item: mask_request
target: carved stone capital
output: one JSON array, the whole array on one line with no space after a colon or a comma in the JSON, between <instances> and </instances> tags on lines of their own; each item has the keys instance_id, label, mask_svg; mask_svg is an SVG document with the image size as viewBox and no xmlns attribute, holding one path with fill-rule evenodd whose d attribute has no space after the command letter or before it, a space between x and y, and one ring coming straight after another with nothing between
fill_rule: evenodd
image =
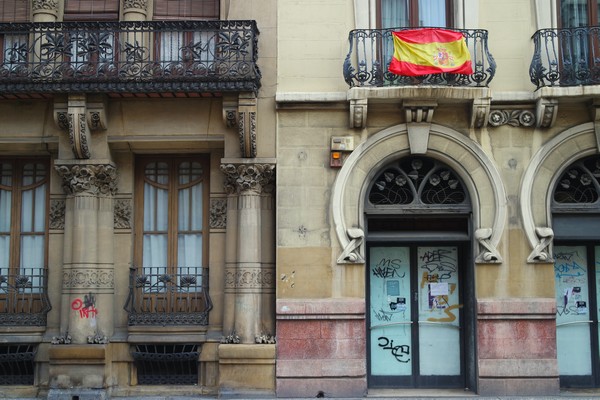
<instances>
[{"instance_id":1,"label":"carved stone capital","mask_svg":"<svg viewBox=\"0 0 600 400\"><path fill-rule=\"evenodd\" d=\"M530 110L512 109L495 109L490 112L488 120L490 126L497 127L503 125L509 125L515 127L531 127L536 124L536 120L534 112Z\"/></svg>"},{"instance_id":2,"label":"carved stone capital","mask_svg":"<svg viewBox=\"0 0 600 400\"><path fill-rule=\"evenodd\" d=\"M63 180L63 189L68 194L88 194L100 196L113 196L117 191L117 171L114 165L108 164L58 164L54 167Z\"/></svg>"},{"instance_id":3,"label":"carved stone capital","mask_svg":"<svg viewBox=\"0 0 600 400\"><path fill-rule=\"evenodd\" d=\"M349 124L350 128L365 128L367 123L368 99L350 99L350 105Z\"/></svg>"},{"instance_id":4,"label":"carved stone capital","mask_svg":"<svg viewBox=\"0 0 600 400\"><path fill-rule=\"evenodd\" d=\"M141 11L145 13L147 10L148 1L146 0L124 0L123 3L123 11L128 10L135 9L135 11Z\"/></svg>"},{"instance_id":5,"label":"carved stone capital","mask_svg":"<svg viewBox=\"0 0 600 400\"><path fill-rule=\"evenodd\" d=\"M557 114L558 110L558 100L549 98L539 98L536 104L536 118L537 122L536 126L540 128L549 128L553 126L556 119Z\"/></svg>"},{"instance_id":6,"label":"carved stone capital","mask_svg":"<svg viewBox=\"0 0 600 400\"><path fill-rule=\"evenodd\" d=\"M538 238L538 242L533 250L529 256L527 260L528 263L543 262L552 262L553 258L551 253L550 246L552 242L554 234L552 229L547 227L536 227L535 231Z\"/></svg>"},{"instance_id":7,"label":"carved stone capital","mask_svg":"<svg viewBox=\"0 0 600 400\"><path fill-rule=\"evenodd\" d=\"M50 14L56 16L58 15L58 0L32 0L32 12L35 14L41 13L42 14Z\"/></svg>"},{"instance_id":8,"label":"carved stone capital","mask_svg":"<svg viewBox=\"0 0 600 400\"><path fill-rule=\"evenodd\" d=\"M408 135L409 143L411 154L422 154L427 153L429 134L434 111L437 106L437 102L425 101L405 101L403 104L403 108L405 112Z\"/></svg>"},{"instance_id":9,"label":"carved stone capital","mask_svg":"<svg viewBox=\"0 0 600 400\"><path fill-rule=\"evenodd\" d=\"M235 192L240 193L247 192L260 193L274 178L275 164L222 164L220 168L222 172L226 175L225 190L229 193Z\"/></svg>"},{"instance_id":10,"label":"carved stone capital","mask_svg":"<svg viewBox=\"0 0 600 400\"><path fill-rule=\"evenodd\" d=\"M58 102L54 104L54 120L59 129L67 130L71 145L75 158L80 159L87 159L91 158L90 146L91 142L91 130L107 129L105 110L107 105L103 102L87 103L85 95L80 95L74 94L69 96L67 104Z\"/></svg>"}]
</instances>

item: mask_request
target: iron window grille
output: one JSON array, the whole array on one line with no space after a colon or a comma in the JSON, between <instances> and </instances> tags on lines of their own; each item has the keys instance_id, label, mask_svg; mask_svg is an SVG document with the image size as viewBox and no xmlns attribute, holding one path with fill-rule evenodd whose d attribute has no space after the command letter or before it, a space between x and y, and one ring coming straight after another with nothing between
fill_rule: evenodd
<instances>
[{"instance_id":1,"label":"iron window grille","mask_svg":"<svg viewBox=\"0 0 600 400\"><path fill-rule=\"evenodd\" d=\"M199 367L198 366L200 350L200 346L196 344L163 344L159 345L151 344L141 344L135 346L132 355L137 371L137 376L138 384L145 385L194 385L198 384Z\"/></svg>"},{"instance_id":2,"label":"iron window grille","mask_svg":"<svg viewBox=\"0 0 600 400\"><path fill-rule=\"evenodd\" d=\"M34 385L34 361L36 353L36 346L31 344L19 344L17 345L0 345L0 385Z\"/></svg>"}]
</instances>

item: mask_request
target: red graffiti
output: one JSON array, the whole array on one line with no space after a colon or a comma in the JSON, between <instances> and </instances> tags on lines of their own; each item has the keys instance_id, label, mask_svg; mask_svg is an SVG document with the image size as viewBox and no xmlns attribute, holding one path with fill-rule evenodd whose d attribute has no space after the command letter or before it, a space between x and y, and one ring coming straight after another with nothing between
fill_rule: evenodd
<instances>
[{"instance_id":1,"label":"red graffiti","mask_svg":"<svg viewBox=\"0 0 600 400\"><path fill-rule=\"evenodd\" d=\"M98 313L95 307L95 299L94 295L90 293L89 295L85 295L83 300L78 298L74 300L71 304L71 308L75 311L79 311L80 318L84 319L94 318Z\"/></svg>"}]
</instances>

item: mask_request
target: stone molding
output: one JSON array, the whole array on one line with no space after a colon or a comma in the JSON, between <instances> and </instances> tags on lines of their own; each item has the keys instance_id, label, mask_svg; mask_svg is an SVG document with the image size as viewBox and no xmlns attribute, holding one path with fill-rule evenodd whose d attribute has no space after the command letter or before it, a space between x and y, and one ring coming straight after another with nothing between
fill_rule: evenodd
<instances>
[{"instance_id":1,"label":"stone molding","mask_svg":"<svg viewBox=\"0 0 600 400\"><path fill-rule=\"evenodd\" d=\"M484 239L488 252L497 247L501 239L507 217L507 198L502 179L494 161L490 159L478 143L464 135L449 128L432 123L427 153L435 153L435 157L447 164L461 177L471 197L474 219L479 225L474 229L491 228L490 235ZM354 238L348 234L349 229L363 229L364 192L373 178L373 174L387 163L409 154L408 145L408 129L406 124L399 124L376 133L358 145L345 161L337 176L332 188L331 205L333 224L343 254L348 248L352 248ZM338 259L338 264L361 264L365 262L360 256L354 261L350 259L342 260ZM477 166L483 172L474 176L463 165ZM364 254L363 244L353 253ZM489 209L488 213L482 214L482 209Z\"/></svg>"},{"instance_id":2,"label":"stone molding","mask_svg":"<svg viewBox=\"0 0 600 400\"><path fill-rule=\"evenodd\" d=\"M240 194L245 193L251 193L258 194L262 193L263 189L273 181L275 176L275 165L266 163L246 164L240 164L226 163L228 164L221 164L220 170L226 175L225 184L225 188L226 192L231 194L236 193Z\"/></svg>"},{"instance_id":3,"label":"stone molding","mask_svg":"<svg viewBox=\"0 0 600 400\"><path fill-rule=\"evenodd\" d=\"M255 267L249 267L239 266L235 269L226 269L225 274L226 287L232 287L232 283L234 288L243 290L246 289L255 289L260 290L264 288L270 288L274 287L274 269L263 269L259 266Z\"/></svg>"},{"instance_id":4,"label":"stone molding","mask_svg":"<svg viewBox=\"0 0 600 400\"><path fill-rule=\"evenodd\" d=\"M520 207L523 229L532 249L531 253L526 260L530 263L543 263L552 262L552 252L551 248L553 236L552 228L551 203L552 191L565 168L579 158L598 153L598 145L595 130L595 123L589 122L568 129L555 136L543 145L532 157L524 173L519 195Z\"/></svg>"},{"instance_id":5,"label":"stone molding","mask_svg":"<svg viewBox=\"0 0 600 400\"><path fill-rule=\"evenodd\" d=\"M117 181L118 175L115 166L111 164L63 164L57 163L54 168L64 181L62 186L65 193L73 195L80 194L87 194L99 196L113 196L117 191Z\"/></svg>"}]
</instances>

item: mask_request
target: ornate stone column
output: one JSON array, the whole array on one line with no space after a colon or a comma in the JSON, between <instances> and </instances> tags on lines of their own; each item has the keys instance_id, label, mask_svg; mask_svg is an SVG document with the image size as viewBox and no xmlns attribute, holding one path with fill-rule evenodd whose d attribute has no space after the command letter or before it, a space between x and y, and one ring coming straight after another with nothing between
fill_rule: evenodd
<instances>
[{"instance_id":1,"label":"ornate stone column","mask_svg":"<svg viewBox=\"0 0 600 400\"><path fill-rule=\"evenodd\" d=\"M61 332L70 334L73 344L99 343L106 342L102 338L111 336L114 328L112 313L114 292L113 197L117 189L117 175L115 165L106 160L97 160L93 163L88 160L57 161L55 168L63 180L63 188L66 193L65 231L61 324Z\"/></svg>"},{"instance_id":2,"label":"ornate stone column","mask_svg":"<svg viewBox=\"0 0 600 400\"><path fill-rule=\"evenodd\" d=\"M234 306L234 331L240 338L241 343L255 343L256 337L263 333L262 319L263 301L263 295L265 291L262 249L262 239L263 235L262 194L264 188L271 183L274 177L274 164L250 162L223 163L220 168L227 176L227 182L226 186L234 188L238 192L237 207L237 259L235 265L235 274L233 278ZM228 219L227 230L235 222Z\"/></svg>"},{"instance_id":3,"label":"ornate stone column","mask_svg":"<svg viewBox=\"0 0 600 400\"><path fill-rule=\"evenodd\" d=\"M226 335L233 335L235 328L234 324L235 318L235 299L236 287L235 282L237 263L238 217L238 195L237 188L233 180L227 179L225 185L225 189L227 193L227 219L225 238L225 272L223 316L223 333Z\"/></svg>"}]
</instances>

